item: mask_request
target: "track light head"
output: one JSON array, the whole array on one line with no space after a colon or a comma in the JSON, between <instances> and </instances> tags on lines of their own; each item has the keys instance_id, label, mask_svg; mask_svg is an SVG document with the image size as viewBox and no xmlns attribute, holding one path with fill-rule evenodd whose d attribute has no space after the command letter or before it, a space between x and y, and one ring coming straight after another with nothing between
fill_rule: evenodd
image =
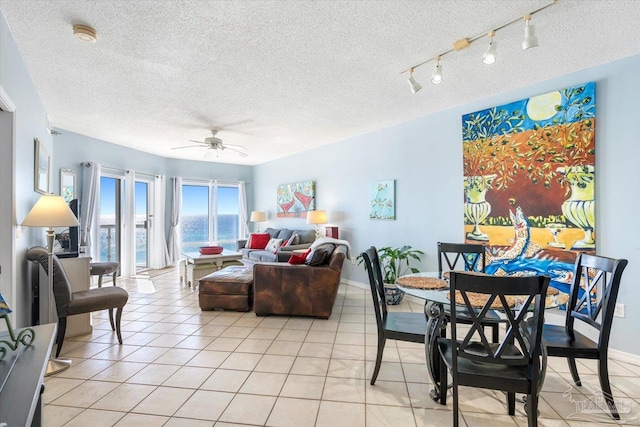
<instances>
[{"instance_id":1,"label":"track light head","mask_svg":"<svg viewBox=\"0 0 640 427\"><path fill-rule=\"evenodd\" d=\"M440 84L442 81L443 76L442 73L442 67L440 64L440 56L435 57L436 63L436 67L432 75L431 81L435 84Z\"/></svg>"},{"instance_id":2,"label":"track light head","mask_svg":"<svg viewBox=\"0 0 640 427\"><path fill-rule=\"evenodd\" d=\"M494 41L495 32L491 31L488 35L490 39L489 47L485 52L482 59L483 63L489 65L495 63L497 55L497 42Z\"/></svg>"},{"instance_id":3,"label":"track light head","mask_svg":"<svg viewBox=\"0 0 640 427\"><path fill-rule=\"evenodd\" d=\"M535 34L534 25L530 24L531 16L530 14L524 16L525 24L525 35L524 39L522 43L522 49L524 50L538 46L538 40Z\"/></svg>"},{"instance_id":4,"label":"track light head","mask_svg":"<svg viewBox=\"0 0 640 427\"><path fill-rule=\"evenodd\" d=\"M415 80L413 76L413 72L414 68L410 68L409 73L410 71L410 76L408 80L412 93L416 94L415 93L422 89L422 86Z\"/></svg>"}]
</instances>

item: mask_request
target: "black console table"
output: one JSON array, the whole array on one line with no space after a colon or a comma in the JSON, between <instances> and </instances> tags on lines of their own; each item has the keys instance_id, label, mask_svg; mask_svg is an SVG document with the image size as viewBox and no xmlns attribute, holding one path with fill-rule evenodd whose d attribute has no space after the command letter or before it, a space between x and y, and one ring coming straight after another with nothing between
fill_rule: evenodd
<instances>
[{"instance_id":1,"label":"black console table","mask_svg":"<svg viewBox=\"0 0 640 427\"><path fill-rule=\"evenodd\" d=\"M54 340L56 329L56 324L52 323L33 327L36 336L32 344L15 352L10 352L0 364L0 385L4 384L0 394L0 425L15 426L41 426L42 400L41 396L44 389L44 376ZM21 330L17 329L16 334ZM19 357L15 357L20 352Z\"/></svg>"}]
</instances>

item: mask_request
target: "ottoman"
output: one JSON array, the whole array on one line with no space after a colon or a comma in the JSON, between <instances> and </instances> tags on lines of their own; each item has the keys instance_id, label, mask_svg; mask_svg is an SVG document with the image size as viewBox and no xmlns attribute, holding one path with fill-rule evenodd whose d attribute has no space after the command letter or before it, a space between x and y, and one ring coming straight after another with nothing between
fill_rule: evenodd
<instances>
[{"instance_id":1,"label":"ottoman","mask_svg":"<svg viewBox=\"0 0 640 427\"><path fill-rule=\"evenodd\" d=\"M252 289L253 281L253 273L252 269L241 266L230 266L205 276L199 280L199 303L201 310L227 309L239 311L249 311L253 305L253 293Z\"/></svg>"}]
</instances>

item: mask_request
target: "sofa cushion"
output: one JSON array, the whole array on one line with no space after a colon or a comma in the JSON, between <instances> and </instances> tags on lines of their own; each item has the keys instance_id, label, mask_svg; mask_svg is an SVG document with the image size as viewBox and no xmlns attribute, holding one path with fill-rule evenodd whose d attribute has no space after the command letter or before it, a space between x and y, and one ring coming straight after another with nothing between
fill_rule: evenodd
<instances>
[{"instance_id":1,"label":"sofa cushion","mask_svg":"<svg viewBox=\"0 0 640 427\"><path fill-rule=\"evenodd\" d=\"M309 249L309 250L303 253L299 254L292 254L290 257L288 261L289 264L297 265L306 263L306 258L311 249Z\"/></svg>"},{"instance_id":2,"label":"sofa cushion","mask_svg":"<svg viewBox=\"0 0 640 427\"><path fill-rule=\"evenodd\" d=\"M277 236L277 238L284 240L282 241L289 239L293 232L292 230L286 229L281 229Z\"/></svg>"},{"instance_id":3,"label":"sofa cushion","mask_svg":"<svg viewBox=\"0 0 640 427\"><path fill-rule=\"evenodd\" d=\"M332 254L335 249L335 245L329 243L320 245L315 248L307 255L306 260L306 264L313 266L319 266L323 265L328 264Z\"/></svg>"},{"instance_id":4,"label":"sofa cushion","mask_svg":"<svg viewBox=\"0 0 640 427\"><path fill-rule=\"evenodd\" d=\"M286 247L298 244L299 238L297 232L293 232L289 238L289 239L281 246Z\"/></svg>"},{"instance_id":5,"label":"sofa cushion","mask_svg":"<svg viewBox=\"0 0 640 427\"><path fill-rule=\"evenodd\" d=\"M269 233L252 233L249 238L248 247L250 249L264 249L269 241L270 237Z\"/></svg>"},{"instance_id":6,"label":"sofa cushion","mask_svg":"<svg viewBox=\"0 0 640 427\"><path fill-rule=\"evenodd\" d=\"M280 233L280 229L268 228L263 232L270 235L270 238L277 238L279 233Z\"/></svg>"},{"instance_id":7,"label":"sofa cushion","mask_svg":"<svg viewBox=\"0 0 640 427\"><path fill-rule=\"evenodd\" d=\"M313 243L315 240L315 230L311 229L313 230L298 230L296 231L299 237L299 239L298 244L302 244Z\"/></svg>"},{"instance_id":8,"label":"sofa cushion","mask_svg":"<svg viewBox=\"0 0 640 427\"><path fill-rule=\"evenodd\" d=\"M275 253L280 247L282 244L282 239L278 238L279 239L271 238L268 242L264 249Z\"/></svg>"}]
</instances>

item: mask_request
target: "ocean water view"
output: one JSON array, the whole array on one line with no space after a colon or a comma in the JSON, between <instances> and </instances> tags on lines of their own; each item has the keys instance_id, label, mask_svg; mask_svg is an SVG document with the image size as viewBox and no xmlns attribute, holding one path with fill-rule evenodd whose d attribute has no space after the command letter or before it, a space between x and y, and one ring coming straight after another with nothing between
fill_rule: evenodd
<instances>
[{"instance_id":1,"label":"ocean water view","mask_svg":"<svg viewBox=\"0 0 640 427\"><path fill-rule=\"evenodd\" d=\"M183 216L182 223L182 251L197 251L200 246L209 245L208 215ZM101 223L99 236L100 256L100 261L116 260L116 239L115 216L101 216ZM227 249L235 249L235 241L238 237L239 215L218 215L218 241ZM136 265L145 265L147 257L147 230L141 226L137 226L135 235ZM138 218L136 223L142 224L143 220Z\"/></svg>"}]
</instances>

